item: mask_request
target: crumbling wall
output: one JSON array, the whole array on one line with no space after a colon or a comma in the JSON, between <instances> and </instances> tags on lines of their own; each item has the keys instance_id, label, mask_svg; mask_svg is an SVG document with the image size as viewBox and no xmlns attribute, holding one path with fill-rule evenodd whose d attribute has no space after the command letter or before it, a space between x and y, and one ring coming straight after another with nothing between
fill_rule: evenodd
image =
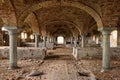
<instances>
[{"instance_id":1,"label":"crumbling wall","mask_svg":"<svg viewBox=\"0 0 120 80\"><path fill-rule=\"evenodd\" d=\"M102 58L102 48L100 47L88 47L84 48L76 47L78 48L73 48L73 56L77 59L81 59L85 57L89 57ZM120 48L111 48L111 52L110 50L111 54L111 58L115 58L119 59L120 55Z\"/></svg>"},{"instance_id":2,"label":"crumbling wall","mask_svg":"<svg viewBox=\"0 0 120 80\"><path fill-rule=\"evenodd\" d=\"M17 50L17 55L18 59L44 59L45 55L45 51L43 49L31 47L18 47ZM9 47L0 47L0 55L5 58L9 58Z\"/></svg>"},{"instance_id":3,"label":"crumbling wall","mask_svg":"<svg viewBox=\"0 0 120 80\"><path fill-rule=\"evenodd\" d=\"M35 43L31 43L27 42L28 43L23 43L23 46L28 47L34 47L35 45ZM50 49L53 49L54 47L54 43L46 43L46 47ZM39 43L39 48L42 48L44 44L45 43Z\"/></svg>"}]
</instances>

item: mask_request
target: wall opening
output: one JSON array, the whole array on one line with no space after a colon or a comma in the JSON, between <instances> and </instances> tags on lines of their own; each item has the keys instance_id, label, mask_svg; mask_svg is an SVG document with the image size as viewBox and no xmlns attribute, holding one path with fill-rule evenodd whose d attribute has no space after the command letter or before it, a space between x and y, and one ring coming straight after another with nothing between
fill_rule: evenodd
<instances>
[{"instance_id":1,"label":"wall opening","mask_svg":"<svg viewBox=\"0 0 120 80\"><path fill-rule=\"evenodd\" d=\"M62 36L58 36L57 39L57 44L64 44L64 37Z\"/></svg>"},{"instance_id":2,"label":"wall opening","mask_svg":"<svg viewBox=\"0 0 120 80\"><path fill-rule=\"evenodd\" d=\"M117 47L117 30L115 30L111 32L110 41L110 47Z\"/></svg>"}]
</instances>

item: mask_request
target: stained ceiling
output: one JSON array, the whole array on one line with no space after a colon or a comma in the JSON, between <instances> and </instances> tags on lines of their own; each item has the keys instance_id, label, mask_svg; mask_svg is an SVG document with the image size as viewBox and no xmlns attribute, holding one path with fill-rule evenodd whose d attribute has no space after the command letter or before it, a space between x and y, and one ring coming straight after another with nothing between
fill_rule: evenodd
<instances>
[{"instance_id":1,"label":"stained ceiling","mask_svg":"<svg viewBox=\"0 0 120 80\"><path fill-rule=\"evenodd\" d=\"M0 5L0 18L1 16L0 26L4 25L3 24L15 26L24 28L22 27L28 27L35 32L39 33L42 35L48 35L55 36L62 35L66 37L74 36L78 36L84 34L92 34L97 31L98 27L102 27L106 26L107 27L116 26L118 21L117 22L120 13L119 8L120 10L120 6L118 5L120 2L119 0L107 1L109 0L3 0Z\"/></svg>"}]
</instances>

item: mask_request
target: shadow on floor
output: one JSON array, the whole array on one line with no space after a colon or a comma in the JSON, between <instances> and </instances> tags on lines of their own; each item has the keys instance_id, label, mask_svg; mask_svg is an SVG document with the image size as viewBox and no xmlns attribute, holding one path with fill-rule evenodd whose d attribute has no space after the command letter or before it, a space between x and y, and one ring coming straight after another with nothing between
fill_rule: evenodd
<instances>
[{"instance_id":1,"label":"shadow on floor","mask_svg":"<svg viewBox=\"0 0 120 80\"><path fill-rule=\"evenodd\" d=\"M74 57L71 55L49 55L45 57L45 60L74 60Z\"/></svg>"}]
</instances>

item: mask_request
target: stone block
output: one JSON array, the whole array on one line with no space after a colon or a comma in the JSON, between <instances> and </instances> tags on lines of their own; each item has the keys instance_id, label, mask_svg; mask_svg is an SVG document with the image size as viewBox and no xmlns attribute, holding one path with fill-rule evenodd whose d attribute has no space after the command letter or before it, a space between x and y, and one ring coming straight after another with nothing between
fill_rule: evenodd
<instances>
[{"instance_id":1,"label":"stone block","mask_svg":"<svg viewBox=\"0 0 120 80\"><path fill-rule=\"evenodd\" d=\"M45 51L44 53L43 49L32 47L18 47L17 50L17 58L20 59L32 59L30 58L35 59L44 59L45 55ZM2 55L4 57L9 58L9 47L0 47L0 55Z\"/></svg>"},{"instance_id":2,"label":"stone block","mask_svg":"<svg viewBox=\"0 0 120 80\"><path fill-rule=\"evenodd\" d=\"M72 50L74 50L74 57L78 59L79 59L89 56L90 57L101 58L102 56L102 48L100 47L88 47L84 48L77 47L77 48ZM110 52L111 56L111 57L118 58L120 55L120 48L111 48L111 52L110 50L111 54ZM76 50L78 51L75 51ZM75 55L76 55L76 56L75 57Z\"/></svg>"}]
</instances>

